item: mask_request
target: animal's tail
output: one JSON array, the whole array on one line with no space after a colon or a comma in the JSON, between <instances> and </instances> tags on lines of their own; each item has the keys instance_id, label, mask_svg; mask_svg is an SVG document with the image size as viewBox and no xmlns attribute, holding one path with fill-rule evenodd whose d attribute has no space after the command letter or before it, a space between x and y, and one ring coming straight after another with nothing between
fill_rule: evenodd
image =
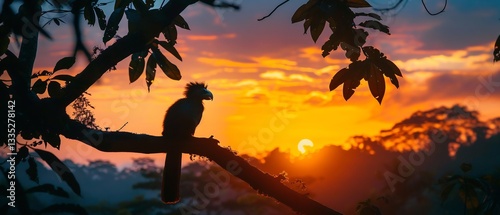
<instances>
[{"instance_id":1,"label":"animal's tail","mask_svg":"<svg viewBox=\"0 0 500 215\"><path fill-rule=\"evenodd\" d=\"M161 193L161 197L162 201L166 204L173 204L177 203L180 199L180 181L181 169L182 153L176 152L171 152L166 155L164 170L163 173Z\"/></svg>"}]
</instances>

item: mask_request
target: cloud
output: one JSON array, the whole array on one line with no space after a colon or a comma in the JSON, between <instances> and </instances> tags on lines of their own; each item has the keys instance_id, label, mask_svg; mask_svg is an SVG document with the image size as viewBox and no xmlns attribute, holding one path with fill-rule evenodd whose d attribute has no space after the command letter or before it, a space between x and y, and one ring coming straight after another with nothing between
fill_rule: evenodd
<instances>
[{"instance_id":1,"label":"cloud","mask_svg":"<svg viewBox=\"0 0 500 215\"><path fill-rule=\"evenodd\" d=\"M304 81L307 82L313 82L314 79L306 75L300 74L291 74L289 77L289 79L294 80Z\"/></svg>"},{"instance_id":2,"label":"cloud","mask_svg":"<svg viewBox=\"0 0 500 215\"><path fill-rule=\"evenodd\" d=\"M299 56L299 57L307 59L310 61L315 62L317 62L323 59L321 55L322 54L322 50L320 48L315 46L310 46L312 47L307 47L300 49L301 53Z\"/></svg>"},{"instance_id":3,"label":"cloud","mask_svg":"<svg viewBox=\"0 0 500 215\"><path fill-rule=\"evenodd\" d=\"M216 35L186 35L187 39L197 41L201 40L202 41L209 41L218 39L218 36Z\"/></svg>"},{"instance_id":4,"label":"cloud","mask_svg":"<svg viewBox=\"0 0 500 215\"><path fill-rule=\"evenodd\" d=\"M236 80L226 79L212 79L208 82L210 83L211 87L220 89L233 90L239 90L247 88L253 88L259 86L259 82L255 80L251 79Z\"/></svg>"},{"instance_id":5,"label":"cloud","mask_svg":"<svg viewBox=\"0 0 500 215\"><path fill-rule=\"evenodd\" d=\"M401 79L401 88L388 92L384 102L391 106L402 108L408 108L412 106L425 107L433 107L436 105L449 105L458 103L469 106L474 109L485 109L491 103L500 100L500 71L484 74L471 72L457 73L442 73L438 74L427 72L418 72L411 76Z\"/></svg>"},{"instance_id":6,"label":"cloud","mask_svg":"<svg viewBox=\"0 0 500 215\"><path fill-rule=\"evenodd\" d=\"M414 58L406 60L393 60L399 67L407 71L423 71L421 70L447 71L484 70L489 70L493 68L499 68L492 64L492 59L491 48L487 47L493 47L493 44L489 43L481 46L474 46L466 48L463 50L458 50L452 51L447 54L435 54L419 58Z\"/></svg>"},{"instance_id":7,"label":"cloud","mask_svg":"<svg viewBox=\"0 0 500 215\"><path fill-rule=\"evenodd\" d=\"M231 39L236 38L236 34L232 33L228 33L230 34L214 35L188 35L185 37L189 40L196 41L213 41L219 39Z\"/></svg>"},{"instance_id":8,"label":"cloud","mask_svg":"<svg viewBox=\"0 0 500 215\"><path fill-rule=\"evenodd\" d=\"M267 79L273 79L291 81L297 81L308 82L312 82L315 80L309 76L302 74L291 74L287 76L285 73L285 72L277 70L271 70L260 74L260 78Z\"/></svg>"},{"instance_id":9,"label":"cloud","mask_svg":"<svg viewBox=\"0 0 500 215\"><path fill-rule=\"evenodd\" d=\"M446 74L438 75L432 78L430 78L427 84L428 88L427 87L428 94L437 98L466 98L471 96L479 100L488 98L489 97L495 97L500 98L500 71L486 75L462 74ZM442 86L446 83L446 87Z\"/></svg>"},{"instance_id":10,"label":"cloud","mask_svg":"<svg viewBox=\"0 0 500 215\"><path fill-rule=\"evenodd\" d=\"M260 75L261 78L268 79L278 79L283 80L287 79L287 78L284 72L280 71L268 71L261 74Z\"/></svg>"},{"instance_id":11,"label":"cloud","mask_svg":"<svg viewBox=\"0 0 500 215\"><path fill-rule=\"evenodd\" d=\"M397 15L384 20L383 21L391 27L392 35L378 38L376 38L377 42L381 40L387 43L393 43L395 39L400 41L401 47L414 46L419 47L415 50L426 51L443 51L463 49L467 47L493 42L498 34L497 29L491 26L498 26L498 18L500 15L500 11L494 9L500 6L499 1L484 1L480 3L471 3L465 0L457 0L453 4L449 4L444 12L438 16L429 16L422 8L422 3L419 1L408 1L406 6ZM407 38L406 42L399 37L397 36L402 36ZM435 10L439 10L441 6L436 6Z\"/></svg>"},{"instance_id":12,"label":"cloud","mask_svg":"<svg viewBox=\"0 0 500 215\"><path fill-rule=\"evenodd\" d=\"M258 57L250 57L250 62L235 61L235 60L224 58L214 58L198 57L197 61L211 66L220 67L247 68L245 69L260 68L276 69L283 70L291 71L310 72L314 72L318 70L313 68L308 67L304 67L298 66L298 62L282 58Z\"/></svg>"}]
</instances>

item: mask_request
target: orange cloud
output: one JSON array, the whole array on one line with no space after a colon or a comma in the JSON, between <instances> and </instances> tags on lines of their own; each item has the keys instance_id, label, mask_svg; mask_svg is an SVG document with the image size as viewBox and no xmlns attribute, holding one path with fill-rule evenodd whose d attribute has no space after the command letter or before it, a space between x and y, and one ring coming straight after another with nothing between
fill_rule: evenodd
<instances>
[{"instance_id":1,"label":"orange cloud","mask_svg":"<svg viewBox=\"0 0 500 215\"><path fill-rule=\"evenodd\" d=\"M299 55L299 57L307 59L311 61L316 62L320 61L322 58L321 53L322 55L322 51L319 47L315 46L311 46L313 47L309 47L303 48L299 51L303 52Z\"/></svg>"},{"instance_id":2,"label":"orange cloud","mask_svg":"<svg viewBox=\"0 0 500 215\"><path fill-rule=\"evenodd\" d=\"M492 56L490 52L493 45L489 44L484 46L478 46L470 47L464 50L458 50L451 52L448 54L437 54L419 58L413 58L405 61L399 60L394 60L398 67L408 71L435 70L454 71L477 70L492 69L497 70L498 66L491 63Z\"/></svg>"},{"instance_id":3,"label":"orange cloud","mask_svg":"<svg viewBox=\"0 0 500 215\"><path fill-rule=\"evenodd\" d=\"M289 79L294 80L296 80L308 82L313 82L313 78L310 77L306 75L300 74L291 74L289 77Z\"/></svg>"},{"instance_id":4,"label":"orange cloud","mask_svg":"<svg viewBox=\"0 0 500 215\"><path fill-rule=\"evenodd\" d=\"M311 72L313 73L317 71L317 69L308 67L304 67L298 66L298 62L286 59L277 58L261 57L254 57L250 58L251 62L245 62L235 61L230 59L220 58L212 58L201 57L197 58L198 62L199 62L213 66L220 67L224 67L247 68L264 68L285 70L290 71Z\"/></svg>"},{"instance_id":5,"label":"orange cloud","mask_svg":"<svg viewBox=\"0 0 500 215\"><path fill-rule=\"evenodd\" d=\"M269 79L288 80L292 80L308 82L313 82L314 79L306 75L300 74L292 74L288 76L283 72L281 71L276 70L272 70L260 74L260 77L265 79Z\"/></svg>"},{"instance_id":6,"label":"orange cloud","mask_svg":"<svg viewBox=\"0 0 500 215\"><path fill-rule=\"evenodd\" d=\"M228 34L218 35L188 35L185 37L189 40L196 41L211 41L216 40L220 38L227 39L231 39L236 38L236 34L232 33Z\"/></svg>"},{"instance_id":7,"label":"orange cloud","mask_svg":"<svg viewBox=\"0 0 500 215\"><path fill-rule=\"evenodd\" d=\"M268 71L261 74L260 75L261 78L272 79L276 79L285 80L286 78L286 76L284 72L280 71Z\"/></svg>"},{"instance_id":8,"label":"orange cloud","mask_svg":"<svg viewBox=\"0 0 500 215\"><path fill-rule=\"evenodd\" d=\"M187 39L195 41L210 41L218 39L218 36L216 35L190 35L186 36L187 38Z\"/></svg>"}]
</instances>

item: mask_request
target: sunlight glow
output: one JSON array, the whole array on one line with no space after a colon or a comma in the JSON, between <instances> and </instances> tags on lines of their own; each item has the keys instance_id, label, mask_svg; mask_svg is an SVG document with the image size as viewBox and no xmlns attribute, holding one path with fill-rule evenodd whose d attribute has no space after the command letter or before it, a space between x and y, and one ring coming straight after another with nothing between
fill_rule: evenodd
<instances>
[{"instance_id":1,"label":"sunlight glow","mask_svg":"<svg viewBox=\"0 0 500 215\"><path fill-rule=\"evenodd\" d=\"M305 146L313 147L311 146L313 146L313 142L311 140L307 139L303 139L299 141L298 145L298 149L303 155L306 151L304 147Z\"/></svg>"}]
</instances>

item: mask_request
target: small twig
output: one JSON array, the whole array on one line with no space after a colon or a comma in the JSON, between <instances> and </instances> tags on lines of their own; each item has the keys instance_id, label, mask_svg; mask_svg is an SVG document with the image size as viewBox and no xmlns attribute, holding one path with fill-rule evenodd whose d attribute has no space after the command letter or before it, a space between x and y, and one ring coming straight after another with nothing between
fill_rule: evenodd
<instances>
[{"instance_id":1,"label":"small twig","mask_svg":"<svg viewBox=\"0 0 500 215\"><path fill-rule=\"evenodd\" d=\"M440 12L435 13L431 13L428 9L424 0L421 0L422 3L427 13L432 16L439 15L437 14L443 13L447 6L447 0L445 0L445 3L442 9L443 10L438 11Z\"/></svg>"},{"instance_id":2,"label":"small twig","mask_svg":"<svg viewBox=\"0 0 500 215\"><path fill-rule=\"evenodd\" d=\"M66 10L52 9L54 10L49 10L41 12L41 15L44 15L48 13L67 13L72 11L70 10Z\"/></svg>"},{"instance_id":3,"label":"small twig","mask_svg":"<svg viewBox=\"0 0 500 215\"><path fill-rule=\"evenodd\" d=\"M124 128L128 123L127 121L125 124L121 126L117 131L116 129L117 132Z\"/></svg>"},{"instance_id":4,"label":"small twig","mask_svg":"<svg viewBox=\"0 0 500 215\"><path fill-rule=\"evenodd\" d=\"M290 0L285 0L285 1L281 3L277 6L267 15L257 20L260 21L261 21L269 17L280 7L289 1Z\"/></svg>"},{"instance_id":5,"label":"small twig","mask_svg":"<svg viewBox=\"0 0 500 215\"><path fill-rule=\"evenodd\" d=\"M160 9L162 9L164 5L165 1L166 0L163 0L160 6Z\"/></svg>"},{"instance_id":6,"label":"small twig","mask_svg":"<svg viewBox=\"0 0 500 215\"><path fill-rule=\"evenodd\" d=\"M402 4L400 3L407 2L406 0L399 0L397 3L390 7L386 8L374 8L373 6L373 10L382 12L383 13L393 10L397 8Z\"/></svg>"},{"instance_id":7,"label":"small twig","mask_svg":"<svg viewBox=\"0 0 500 215\"><path fill-rule=\"evenodd\" d=\"M82 51L84 55L85 55L89 62L92 61L91 55L87 49L86 48L82 40L82 36L80 24L80 16L79 11L78 11L75 9L72 10L73 16L73 27L75 34L75 39L76 39L74 51L73 56L77 57L76 56L78 51Z\"/></svg>"}]
</instances>

